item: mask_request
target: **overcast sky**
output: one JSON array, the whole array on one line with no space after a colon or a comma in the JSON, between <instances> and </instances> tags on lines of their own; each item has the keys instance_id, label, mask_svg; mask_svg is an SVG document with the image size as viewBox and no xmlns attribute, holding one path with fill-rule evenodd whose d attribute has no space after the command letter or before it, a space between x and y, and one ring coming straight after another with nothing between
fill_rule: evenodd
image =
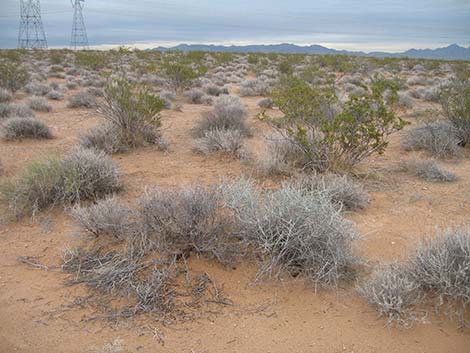
<instances>
[{"instance_id":1,"label":"overcast sky","mask_svg":"<svg viewBox=\"0 0 470 353\"><path fill-rule=\"evenodd\" d=\"M373 51L378 50L399 51L411 48L433 48L455 43L470 47L470 0L229 0L200 0L196 1L180 0L167 1L135 0L86 0L84 14L90 45L105 47L109 45L137 45L142 48L183 43L244 44L274 43L319 44L338 49ZM41 0L43 22L49 46L69 46L73 12L69 0ZM0 47L16 47L19 17L19 0L0 0Z\"/></svg>"}]
</instances>

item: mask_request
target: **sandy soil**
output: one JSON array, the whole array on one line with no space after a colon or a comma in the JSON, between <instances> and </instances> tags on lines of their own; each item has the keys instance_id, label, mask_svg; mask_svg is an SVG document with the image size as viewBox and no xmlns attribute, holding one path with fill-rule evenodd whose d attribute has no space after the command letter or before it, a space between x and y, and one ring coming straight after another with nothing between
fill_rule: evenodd
<instances>
[{"instance_id":1,"label":"sandy soil","mask_svg":"<svg viewBox=\"0 0 470 353\"><path fill-rule=\"evenodd\" d=\"M222 286L234 305L201 314L198 319L165 327L145 318L112 325L99 321L83 321L91 310L71 305L77 296L87 294L85 288L64 286L65 275L60 272L60 253L65 248L80 244L80 234L67 215L58 209L38 216L0 227L0 352L4 353L163 352L295 352L334 353L338 352L383 353L470 353L470 331L459 331L457 322L445 316L428 316L427 322L406 330L386 327L384 320L378 319L375 311L358 297L352 286L333 291L315 292L299 281L291 280L253 283L256 271L255 264L244 263L232 270L198 259L191 259L190 267L206 272ZM348 215L356 224L363 237L358 244L364 257L372 263L403 259L421 238L431 235L436 226L467 223L470 210L470 158L443 164L458 175L459 181L448 184L431 184L396 171L400 159L409 157L400 149L400 134L396 134L386 154L368 160L367 169L376 171L365 182L372 196L371 204L366 210ZM196 155L191 150L190 130L201 113L210 107L184 104L182 112L164 111L164 134L171 144L170 152L160 152L146 148L113 157L123 170L126 189L121 197L131 202L149 185L173 186L196 182L211 183L224 176L253 175L253 167L227 157L218 155L207 157ZM36 114L54 129L56 139L49 141L0 142L0 156L8 172L0 181L13 176L27 163L51 153L62 154L74 146L80 133L97 123L98 119L88 110L68 110L63 102L53 102L54 112ZM259 110L256 106L257 98L243 98L250 111L250 121L256 134L249 143L256 153L262 149L261 137L269 129L255 117ZM33 268L17 261L18 256L36 256L49 270ZM269 185L272 180L260 180Z\"/></svg>"}]
</instances>

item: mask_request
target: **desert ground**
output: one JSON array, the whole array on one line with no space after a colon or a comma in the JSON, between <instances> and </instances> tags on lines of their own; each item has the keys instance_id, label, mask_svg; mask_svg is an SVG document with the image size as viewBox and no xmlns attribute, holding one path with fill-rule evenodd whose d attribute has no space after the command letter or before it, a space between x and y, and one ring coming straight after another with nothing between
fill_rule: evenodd
<instances>
[{"instance_id":1,"label":"desert ground","mask_svg":"<svg viewBox=\"0 0 470 353\"><path fill-rule=\"evenodd\" d=\"M440 108L438 102L410 96L408 106L397 113L410 123L392 136L384 154L373 154L358 165L352 177L367 190L370 200L365 208L344 212L344 218L352 222L360 236L355 242L355 250L363 260L362 270L352 282L340 282L332 288L317 288L303 278L286 276L257 279L258 262L245 257L230 267L194 253L185 260L193 273L205 273L223 292L225 303L203 303L188 316L168 321L144 314L133 317L109 319L87 302L97 299L93 291L84 284L66 285L72 275L62 272L62 251L91 243L90 237L70 215L69 205L57 205L17 219L5 218L0 227L0 352L42 353L127 352L237 352L394 353L411 352L434 353L466 353L470 351L470 331L460 325L459 319L430 303L424 305L420 320L407 327L391 325L357 292L356 287L378 265L395 261L405 261L422 240L433 236L437 230L468 224L470 211L470 149L462 148L457 157L437 159L439 165L457 177L453 182L431 182L402 170L401 163L412 158L432 158L427 151L405 151L401 143L408 131L421 122L420 117ZM194 152L192 130L204 113L211 111L211 104L191 104L179 90L161 114L161 134L170 145L165 152L149 145L110 155L120 170L123 190L116 195L126 205L135 205L138 197L151 187L176 188L192 184L212 185L224 178L250 177L265 189L275 189L292 176L262 174L257 161L268 153L266 138L273 126L258 116L264 109L257 104L266 94L243 94L243 81L259 79L262 74L253 70L253 64L247 63L245 55L239 54L235 64L229 62L211 66L205 76L210 80L224 79L222 85L231 95L239 96L247 112L246 122L253 133L243 142L251 157L248 161L223 152L205 154ZM71 108L67 106L69 98L87 89L84 76L104 82L104 78L91 69L83 69L68 75L47 75L52 64L44 56L35 63L36 73L45 70L42 76L29 80L63 88L72 78L79 83L64 91L60 100L49 99L50 111L35 111L35 117L47 125L55 138L49 139L0 140L0 158L4 171L0 178L0 184L15 179L28 164L52 155L63 157L80 143L80 137L103 120L95 108ZM450 68L441 73L417 63L397 72L408 84L407 93L422 86L411 82L409 77L425 77L429 81L449 78ZM103 71L131 67L133 55L126 52L126 63L110 64ZM13 103L24 104L32 94L20 89L14 94ZM352 74L334 70L337 84ZM273 117L281 114L276 106L266 109ZM387 72L387 64L381 64L372 70ZM74 68L73 63L64 59L63 68ZM157 93L164 88L154 83L152 89ZM470 320L468 305L462 315ZM33 55L23 60L32 65ZM130 81L143 78L136 73ZM422 87L438 86L439 81ZM440 63L442 69L448 67L449 63ZM237 79L230 73L237 70ZM7 206L1 212L8 213Z\"/></svg>"}]
</instances>

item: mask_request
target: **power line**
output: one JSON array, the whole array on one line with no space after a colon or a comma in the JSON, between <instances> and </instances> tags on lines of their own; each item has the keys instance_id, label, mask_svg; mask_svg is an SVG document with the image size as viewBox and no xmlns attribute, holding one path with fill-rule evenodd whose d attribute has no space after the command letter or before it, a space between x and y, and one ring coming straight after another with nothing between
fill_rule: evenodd
<instances>
[{"instance_id":1,"label":"power line","mask_svg":"<svg viewBox=\"0 0 470 353\"><path fill-rule=\"evenodd\" d=\"M18 36L18 48L35 49L47 49L47 43L41 17L40 0L20 0L20 24Z\"/></svg>"},{"instance_id":2,"label":"power line","mask_svg":"<svg viewBox=\"0 0 470 353\"><path fill-rule=\"evenodd\" d=\"M83 15L82 11L84 4L84 0L71 0L72 5L74 9L72 31L70 47L75 50L80 49L78 48L84 49L88 49L89 45Z\"/></svg>"}]
</instances>

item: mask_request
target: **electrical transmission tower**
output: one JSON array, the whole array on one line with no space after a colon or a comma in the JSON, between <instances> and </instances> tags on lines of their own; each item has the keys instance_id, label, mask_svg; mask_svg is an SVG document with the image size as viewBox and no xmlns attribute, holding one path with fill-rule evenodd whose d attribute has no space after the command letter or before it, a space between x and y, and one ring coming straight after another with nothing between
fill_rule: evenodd
<instances>
[{"instance_id":1,"label":"electrical transmission tower","mask_svg":"<svg viewBox=\"0 0 470 353\"><path fill-rule=\"evenodd\" d=\"M47 49L47 43L43 26L41 17L40 0L20 0L20 24L18 38L18 48L35 49L40 48Z\"/></svg>"},{"instance_id":2,"label":"electrical transmission tower","mask_svg":"<svg viewBox=\"0 0 470 353\"><path fill-rule=\"evenodd\" d=\"M82 10L84 6L84 0L71 0L72 5L74 9L73 23L70 47L75 50L80 49L88 49L89 47L88 40L86 32Z\"/></svg>"}]
</instances>

